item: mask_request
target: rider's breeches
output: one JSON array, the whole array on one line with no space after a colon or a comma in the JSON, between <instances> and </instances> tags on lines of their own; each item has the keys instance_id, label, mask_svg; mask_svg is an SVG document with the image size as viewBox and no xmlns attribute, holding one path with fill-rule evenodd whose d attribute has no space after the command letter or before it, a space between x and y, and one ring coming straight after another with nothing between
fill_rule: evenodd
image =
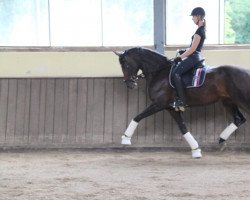
<instances>
[{"instance_id":1,"label":"rider's breeches","mask_svg":"<svg viewBox=\"0 0 250 200\"><path fill-rule=\"evenodd\" d=\"M184 59L182 59L184 60L177 65L179 66L176 66L172 74L175 75L175 74L180 76L180 77L188 71L193 68L195 64L201 60L201 56L200 53L193 53L193 54Z\"/></svg>"},{"instance_id":2,"label":"rider's breeches","mask_svg":"<svg viewBox=\"0 0 250 200\"><path fill-rule=\"evenodd\" d=\"M176 89L177 95L181 100L184 105L186 104L186 97L184 87L182 81L182 75L194 67L194 66L201 58L200 53L194 53L185 59L176 66L172 74L172 78L174 85Z\"/></svg>"}]
</instances>

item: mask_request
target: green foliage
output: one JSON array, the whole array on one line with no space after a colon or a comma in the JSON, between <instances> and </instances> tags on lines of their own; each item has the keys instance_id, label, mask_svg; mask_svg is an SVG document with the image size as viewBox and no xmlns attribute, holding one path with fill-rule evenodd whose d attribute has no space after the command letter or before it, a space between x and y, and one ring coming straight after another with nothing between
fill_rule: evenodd
<instances>
[{"instance_id":1,"label":"green foliage","mask_svg":"<svg viewBox=\"0 0 250 200\"><path fill-rule=\"evenodd\" d=\"M225 14L224 18L225 22L224 21L225 31L225 37L224 41L226 44L230 44L235 43L235 31L233 29L231 24L232 20L232 10L230 5L228 1L226 1L225 4Z\"/></svg>"},{"instance_id":2,"label":"green foliage","mask_svg":"<svg viewBox=\"0 0 250 200\"><path fill-rule=\"evenodd\" d=\"M250 15L250 1L248 0L240 0L242 1L236 0L225 0L225 43L229 44L230 43L237 43L241 44L246 43L250 43L250 21L249 23Z\"/></svg>"}]
</instances>

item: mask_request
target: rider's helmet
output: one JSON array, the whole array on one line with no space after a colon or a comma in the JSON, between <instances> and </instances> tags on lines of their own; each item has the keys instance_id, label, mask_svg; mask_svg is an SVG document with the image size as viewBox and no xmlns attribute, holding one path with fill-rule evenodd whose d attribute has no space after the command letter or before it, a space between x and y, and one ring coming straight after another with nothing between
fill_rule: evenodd
<instances>
[{"instance_id":1,"label":"rider's helmet","mask_svg":"<svg viewBox=\"0 0 250 200\"><path fill-rule=\"evenodd\" d=\"M205 17L205 10L201 7L197 7L193 9L190 16L198 16L199 15Z\"/></svg>"}]
</instances>

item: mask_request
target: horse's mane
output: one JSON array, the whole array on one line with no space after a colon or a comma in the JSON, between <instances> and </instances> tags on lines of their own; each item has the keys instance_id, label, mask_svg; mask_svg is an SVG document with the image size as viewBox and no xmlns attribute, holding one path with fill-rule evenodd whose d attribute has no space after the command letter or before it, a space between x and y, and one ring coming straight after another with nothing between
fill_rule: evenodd
<instances>
[{"instance_id":1,"label":"horse's mane","mask_svg":"<svg viewBox=\"0 0 250 200\"><path fill-rule=\"evenodd\" d=\"M125 51L125 54L136 54L149 55L154 56L159 58L157 59L161 59L165 62L170 60L166 57L166 56L159 53L151 49L140 47L135 47L130 49L129 49Z\"/></svg>"}]
</instances>

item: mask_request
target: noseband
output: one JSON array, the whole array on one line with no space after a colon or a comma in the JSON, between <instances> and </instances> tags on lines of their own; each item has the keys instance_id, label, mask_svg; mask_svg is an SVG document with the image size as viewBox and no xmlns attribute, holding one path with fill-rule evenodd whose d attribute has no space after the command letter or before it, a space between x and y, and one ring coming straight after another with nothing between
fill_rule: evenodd
<instances>
[{"instance_id":1,"label":"noseband","mask_svg":"<svg viewBox=\"0 0 250 200\"><path fill-rule=\"evenodd\" d=\"M124 80L125 83L130 82L135 82L140 79L144 79L145 77L145 76L142 72L141 74L132 76L128 79Z\"/></svg>"}]
</instances>

